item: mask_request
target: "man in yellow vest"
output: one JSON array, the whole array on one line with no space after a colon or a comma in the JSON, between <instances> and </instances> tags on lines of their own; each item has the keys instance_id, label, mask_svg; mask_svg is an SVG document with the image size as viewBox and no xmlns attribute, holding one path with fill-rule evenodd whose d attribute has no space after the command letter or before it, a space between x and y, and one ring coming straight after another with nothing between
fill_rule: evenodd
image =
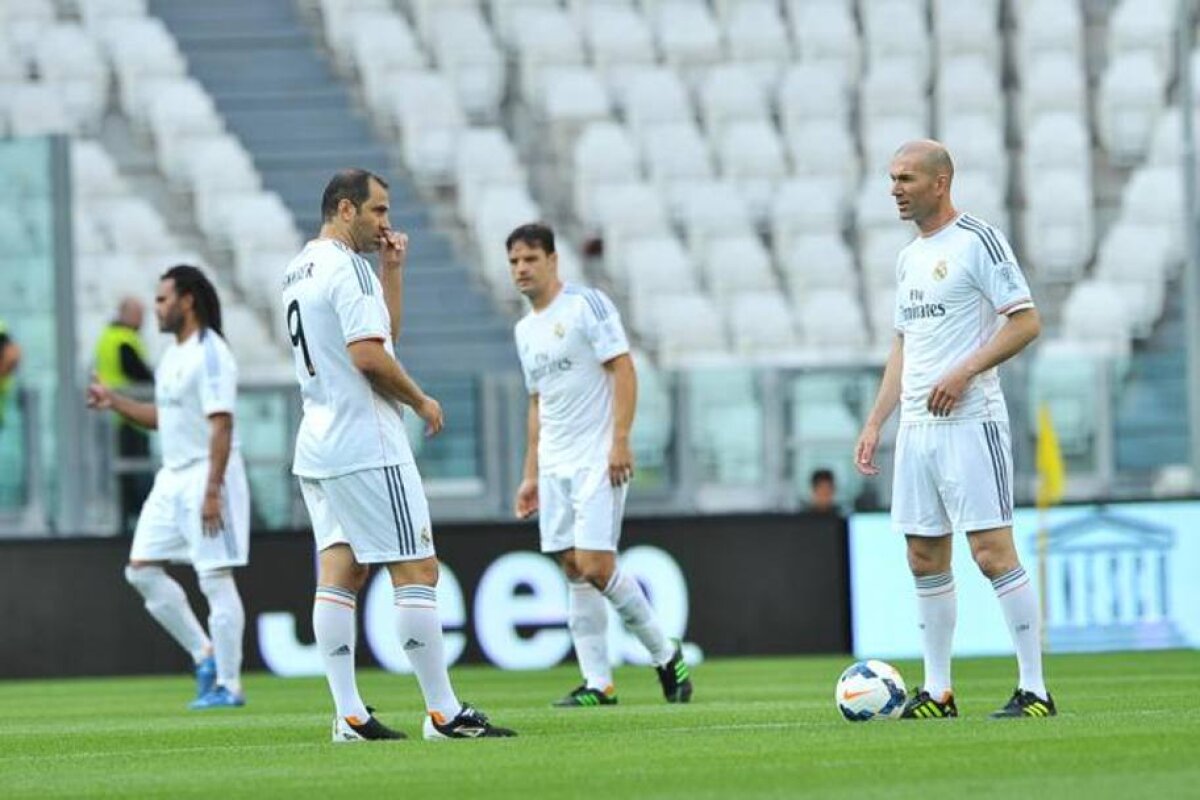
<instances>
[{"instance_id":1,"label":"man in yellow vest","mask_svg":"<svg viewBox=\"0 0 1200 800\"><path fill-rule=\"evenodd\" d=\"M134 296L121 299L116 318L102 331L97 343L95 353L95 371L98 382L110 389L121 389L134 384L153 384L153 373L147 363L147 351L139 333L144 317L144 305ZM120 492L120 517L122 529L130 533L138 513L152 485L151 472L143 474L124 474L119 478ZM145 430L121 419L118 423L117 453L123 458L149 458L149 437Z\"/></svg>"},{"instance_id":2,"label":"man in yellow vest","mask_svg":"<svg viewBox=\"0 0 1200 800\"><path fill-rule=\"evenodd\" d=\"M13 374L19 365L21 354L20 348L10 335L4 322L0 319L0 426L2 426L8 401L8 396Z\"/></svg>"}]
</instances>

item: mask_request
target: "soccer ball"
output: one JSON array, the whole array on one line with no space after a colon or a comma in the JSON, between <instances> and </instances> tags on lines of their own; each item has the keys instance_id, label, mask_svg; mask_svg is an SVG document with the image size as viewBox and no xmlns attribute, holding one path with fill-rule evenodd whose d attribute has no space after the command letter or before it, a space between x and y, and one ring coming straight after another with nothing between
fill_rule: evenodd
<instances>
[{"instance_id":1,"label":"soccer ball","mask_svg":"<svg viewBox=\"0 0 1200 800\"><path fill-rule=\"evenodd\" d=\"M859 661L847 668L838 679L835 691L835 701L839 710L847 721L860 722L878 718L885 719L894 719L900 716L906 700L906 689L902 677L893 666L878 660Z\"/></svg>"}]
</instances>

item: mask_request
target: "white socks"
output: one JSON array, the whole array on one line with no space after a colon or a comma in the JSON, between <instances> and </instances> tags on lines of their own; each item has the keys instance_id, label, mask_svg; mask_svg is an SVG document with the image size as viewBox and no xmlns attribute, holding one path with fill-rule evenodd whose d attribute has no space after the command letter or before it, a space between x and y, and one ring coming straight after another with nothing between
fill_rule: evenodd
<instances>
[{"instance_id":1,"label":"white socks","mask_svg":"<svg viewBox=\"0 0 1200 800\"><path fill-rule=\"evenodd\" d=\"M951 674L951 659L952 643L957 613L956 588L952 573L946 572L933 575L915 577L919 621L924 655L924 682L922 687L934 699L940 702L944 694L952 689Z\"/></svg>"},{"instance_id":2,"label":"white socks","mask_svg":"<svg viewBox=\"0 0 1200 800\"><path fill-rule=\"evenodd\" d=\"M602 592L612 604L625 625L649 651L652 661L659 666L665 666L674 655L674 645L666 637L655 613L641 587L636 580L617 569Z\"/></svg>"},{"instance_id":3,"label":"white socks","mask_svg":"<svg viewBox=\"0 0 1200 800\"><path fill-rule=\"evenodd\" d=\"M1019 566L991 581L1005 615L1016 652L1019 669L1019 688L1033 693L1045 701L1048 697L1043 677L1042 664L1040 612L1037 595L1023 567Z\"/></svg>"},{"instance_id":4,"label":"white socks","mask_svg":"<svg viewBox=\"0 0 1200 800\"><path fill-rule=\"evenodd\" d=\"M124 574L128 583L142 595L145 607L150 614L192 657L197 664L208 656L212 649L210 642L189 604L184 589L159 566L126 566Z\"/></svg>"},{"instance_id":5,"label":"white socks","mask_svg":"<svg viewBox=\"0 0 1200 800\"><path fill-rule=\"evenodd\" d=\"M317 586L313 609L313 628L338 717L360 724L365 723L370 716L358 692L355 675L356 617L356 597L353 592L333 586Z\"/></svg>"},{"instance_id":6,"label":"white socks","mask_svg":"<svg viewBox=\"0 0 1200 800\"><path fill-rule=\"evenodd\" d=\"M233 575L229 569L198 573L198 582L209 604L209 632L212 638L214 655L217 669L217 683L237 695L241 695L240 671L242 663L245 620L244 608Z\"/></svg>"},{"instance_id":7,"label":"white socks","mask_svg":"<svg viewBox=\"0 0 1200 800\"><path fill-rule=\"evenodd\" d=\"M607 605L604 595L586 580L569 580L569 608L568 623L582 675L587 687L604 691L613 685L611 664L608 657L607 638Z\"/></svg>"},{"instance_id":8,"label":"white socks","mask_svg":"<svg viewBox=\"0 0 1200 800\"><path fill-rule=\"evenodd\" d=\"M423 693L428 711L443 716L443 723L455 719L462 707L451 686L444 656L443 633L437 608L436 587L413 584L394 588L397 629L399 641L416 674Z\"/></svg>"}]
</instances>

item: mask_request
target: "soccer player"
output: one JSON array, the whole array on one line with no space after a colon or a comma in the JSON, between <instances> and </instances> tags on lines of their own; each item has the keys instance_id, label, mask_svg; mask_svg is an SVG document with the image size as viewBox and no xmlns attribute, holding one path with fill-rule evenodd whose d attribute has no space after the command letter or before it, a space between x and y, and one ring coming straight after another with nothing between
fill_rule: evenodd
<instances>
[{"instance_id":1,"label":"soccer player","mask_svg":"<svg viewBox=\"0 0 1200 800\"><path fill-rule=\"evenodd\" d=\"M901 409L896 450L891 514L895 531L906 536L908 560L915 582L924 656L924 685L912 693L902 714L906 718L941 718L958 716L951 681L951 647L957 612L955 582L951 569L952 532L965 532L975 563L992 583L1006 619L1017 654L1020 681L1010 700L993 717L1044 717L1057 713L1043 680L1039 608L1036 592L1019 560L1012 536L1012 457L1007 412L996 368L1025 348L1040 333L1040 322L1026 280L1005 237L985 222L956 210L950 196L954 168L948 151L938 142L923 140L903 144L890 163L892 191L901 219L914 221L920 234L900 252L897 264L896 334L877 397L855 449L856 468L864 475L879 474L874 461L881 428L898 404Z\"/></svg>"},{"instance_id":2,"label":"soccer player","mask_svg":"<svg viewBox=\"0 0 1200 800\"><path fill-rule=\"evenodd\" d=\"M155 371L155 402L138 402L94 380L88 388L87 405L94 409L110 409L133 424L159 432L163 463L138 518L125 577L143 598L146 609L196 661L197 697L189 707L200 710L245 705L240 679L245 614L232 570L248 563L250 506L247 479L233 425L238 375L235 361L222 335L221 308L214 286L198 268L181 264L164 272L156 291L155 308L160 330L175 336ZM191 563L210 609L207 636L194 613L181 586L163 570L168 561Z\"/></svg>"},{"instance_id":3,"label":"soccer player","mask_svg":"<svg viewBox=\"0 0 1200 800\"><path fill-rule=\"evenodd\" d=\"M514 284L530 303L531 311L515 325L515 340L529 394L527 449L522 482L517 490L514 510L519 519L538 512L542 552L556 554L569 582L569 625L584 683L554 704L558 706L596 706L617 704L607 646L607 601L650 653L667 702L688 703L694 689L678 643L669 640L637 580L617 568L616 557L625 498L634 467L629 438L635 412L636 374L619 314L609 298L599 291L565 284L558 277L554 233L548 226L534 223L516 228L505 241Z\"/></svg>"},{"instance_id":4,"label":"soccer player","mask_svg":"<svg viewBox=\"0 0 1200 800\"><path fill-rule=\"evenodd\" d=\"M385 564L393 582L398 636L417 676L428 712L422 726L425 739L514 736L513 731L492 725L484 714L457 699L447 672L436 591L438 568L426 498L403 425L403 405L413 408L433 436L443 428L443 412L437 401L423 392L396 360L392 343L400 326L407 237L390 229L388 187L382 178L357 168L337 173L326 186L322 200L323 227L285 269L282 298L304 406L293 464L312 523L320 560L313 612L313 628L336 709L332 735L334 743L406 738L378 721L360 698L355 679L356 599L372 564ZM380 251L382 281L359 253Z\"/></svg>"}]
</instances>

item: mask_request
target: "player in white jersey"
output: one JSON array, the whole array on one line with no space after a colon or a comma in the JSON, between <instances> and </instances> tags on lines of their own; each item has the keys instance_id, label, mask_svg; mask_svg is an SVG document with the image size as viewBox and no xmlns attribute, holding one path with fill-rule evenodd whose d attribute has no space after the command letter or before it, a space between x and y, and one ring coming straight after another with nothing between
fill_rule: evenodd
<instances>
[{"instance_id":1,"label":"player in white jersey","mask_svg":"<svg viewBox=\"0 0 1200 800\"><path fill-rule=\"evenodd\" d=\"M597 706L617 703L607 648L607 601L648 650L668 702L688 702L694 689L678 643L669 640L637 580L617 568L616 557L626 494L634 467L629 441L636 403L636 374L617 308L601 291L563 284L558 277L554 233L548 226L534 223L518 227L505 243L516 288L530 301L531 311L515 325L515 339L529 395L527 451L522 482L515 497L515 514L524 519L538 511L542 552L557 555L569 582L569 626L584 682L554 705L563 706Z\"/></svg>"},{"instance_id":2,"label":"player in white jersey","mask_svg":"<svg viewBox=\"0 0 1200 800\"><path fill-rule=\"evenodd\" d=\"M856 468L865 475L879 474L874 459L881 428L898 404L901 410L895 457L892 516L895 531L906 536L909 565L915 580L924 654L924 685L912 693L902 715L906 718L938 718L958 716L951 681L951 649L957 611L955 584L951 569L952 533L965 532L975 563L992 583L1006 618L1018 658L1019 682L1011 699L993 717L1045 717L1057 712L1043 679L1038 598L1019 560L1012 536L1012 463L1007 411L995 368L1024 349L1040 333L1040 321L1027 282L1004 236L987 224L955 209L950 198L954 167L947 150L935 141L908 142L897 151L890 168L892 191L901 218L915 222L920 235L900 252L897 264L896 335L875 403L856 447Z\"/></svg>"},{"instance_id":3,"label":"player in white jersey","mask_svg":"<svg viewBox=\"0 0 1200 800\"><path fill-rule=\"evenodd\" d=\"M196 709L244 706L240 677L245 615L232 570L248 563L250 506L247 479L234 428L237 367L222 334L220 302L213 285L197 267L182 265L169 268L158 284L155 306L160 330L175 336L155 371L155 402L137 402L94 381L88 388L87 405L94 409L111 409L133 423L159 432L163 464L138 517L125 578L142 596L147 610L191 656L196 664L197 696L189 707ZM210 609L207 635L190 606L184 590L163 568L171 562L192 564Z\"/></svg>"},{"instance_id":4,"label":"player in white jersey","mask_svg":"<svg viewBox=\"0 0 1200 800\"><path fill-rule=\"evenodd\" d=\"M422 725L425 739L513 736L513 731L491 725L484 714L458 700L448 678L436 592L438 568L426 498L403 425L404 404L412 408L426 423L429 436L443 427L442 407L413 381L396 360L392 342L400 326L407 237L389 228L387 183L364 170L344 170L331 178L322 198L323 225L318 238L307 243L284 271L282 299L303 401L303 417L297 434L293 470L298 477L319 552L319 572L313 612L313 628L336 709L333 742L406 738L378 721L360 698L355 678L356 600L373 564L385 564L393 581L398 637L417 675L428 713ZM360 253L379 251L382 281Z\"/></svg>"}]
</instances>

